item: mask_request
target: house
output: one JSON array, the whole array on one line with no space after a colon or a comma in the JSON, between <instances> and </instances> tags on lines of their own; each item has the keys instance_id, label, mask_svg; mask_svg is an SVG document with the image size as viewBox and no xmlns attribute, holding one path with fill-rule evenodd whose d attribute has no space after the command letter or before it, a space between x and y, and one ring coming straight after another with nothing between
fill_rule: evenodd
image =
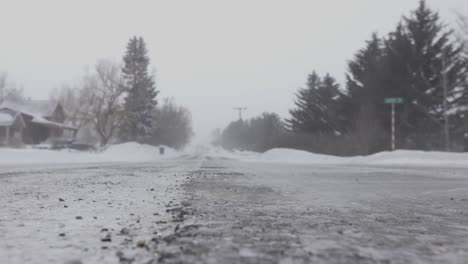
<instances>
[{"instance_id":1,"label":"house","mask_svg":"<svg viewBox=\"0 0 468 264\"><path fill-rule=\"evenodd\" d=\"M7 109L3 109L5 110L0 110L0 146L18 146L22 144L22 137L23 131L25 127L25 123L21 115L21 114L15 112Z\"/></svg>"},{"instance_id":2,"label":"house","mask_svg":"<svg viewBox=\"0 0 468 264\"><path fill-rule=\"evenodd\" d=\"M63 141L71 141L76 137L77 129L71 126L65 125L66 116L62 105L58 102L46 100L27 100L22 102L10 101L3 101L0 105L0 120L5 120L0 126L0 130L5 132L0 132L0 141L7 142L5 145L11 145L10 139L19 140L21 144L28 144L35 145L47 142L52 143Z\"/></svg>"}]
</instances>

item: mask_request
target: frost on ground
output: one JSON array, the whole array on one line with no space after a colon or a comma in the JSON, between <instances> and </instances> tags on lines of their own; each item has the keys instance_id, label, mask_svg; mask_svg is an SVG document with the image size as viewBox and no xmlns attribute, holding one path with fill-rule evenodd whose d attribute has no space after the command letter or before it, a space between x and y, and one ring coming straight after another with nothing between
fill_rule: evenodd
<instances>
[{"instance_id":1,"label":"frost on ground","mask_svg":"<svg viewBox=\"0 0 468 264\"><path fill-rule=\"evenodd\" d=\"M129 260L144 263L155 258L155 253L150 248L159 237L172 233L178 221L171 210L180 206L181 196L181 185L187 178L186 172L197 166L197 160L168 160L163 163L115 165L81 165L45 168L38 168L29 167L18 171L4 170L0 169L0 263L81 263L124 263Z\"/></svg>"}]
</instances>

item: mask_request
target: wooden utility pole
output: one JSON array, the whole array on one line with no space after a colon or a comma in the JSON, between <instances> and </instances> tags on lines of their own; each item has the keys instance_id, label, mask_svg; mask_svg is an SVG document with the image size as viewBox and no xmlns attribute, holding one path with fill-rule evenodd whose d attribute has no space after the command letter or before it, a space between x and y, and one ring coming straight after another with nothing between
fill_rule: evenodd
<instances>
[{"instance_id":1,"label":"wooden utility pole","mask_svg":"<svg viewBox=\"0 0 468 264\"><path fill-rule=\"evenodd\" d=\"M248 109L245 107L235 107L234 110L237 110L239 115L239 120L242 120L242 112Z\"/></svg>"}]
</instances>

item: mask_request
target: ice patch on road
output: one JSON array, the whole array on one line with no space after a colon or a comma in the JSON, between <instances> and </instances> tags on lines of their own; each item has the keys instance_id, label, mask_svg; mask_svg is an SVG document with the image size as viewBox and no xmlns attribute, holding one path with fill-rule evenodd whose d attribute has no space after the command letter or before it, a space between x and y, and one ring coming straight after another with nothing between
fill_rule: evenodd
<instances>
[{"instance_id":1,"label":"ice patch on road","mask_svg":"<svg viewBox=\"0 0 468 264\"><path fill-rule=\"evenodd\" d=\"M101 151L95 152L83 152L71 150L59 150L61 151L51 150L35 149L31 148L23 149L0 148L0 165L36 164L65 164L88 163L107 163L138 162L150 162L164 159L175 158L181 154L177 151L168 147L164 147L166 152L162 156L159 152L159 147L130 142L111 146Z\"/></svg>"}]
</instances>

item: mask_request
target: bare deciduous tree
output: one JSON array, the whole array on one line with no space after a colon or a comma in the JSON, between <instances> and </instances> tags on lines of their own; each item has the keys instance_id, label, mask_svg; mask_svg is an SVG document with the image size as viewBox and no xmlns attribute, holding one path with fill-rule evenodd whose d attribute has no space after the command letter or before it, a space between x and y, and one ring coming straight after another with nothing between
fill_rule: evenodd
<instances>
[{"instance_id":1,"label":"bare deciduous tree","mask_svg":"<svg viewBox=\"0 0 468 264\"><path fill-rule=\"evenodd\" d=\"M101 60L96 64L95 71L84 77L82 87L80 90L80 96L79 101L81 105L80 116L85 122L91 124L99 136L101 146L106 145L113 136L121 123L123 119L123 114L122 97L125 91L124 87L122 84L123 80L121 74L121 70L118 64L112 62L107 60Z\"/></svg>"},{"instance_id":2,"label":"bare deciduous tree","mask_svg":"<svg viewBox=\"0 0 468 264\"><path fill-rule=\"evenodd\" d=\"M7 75L6 73L0 73L0 103L4 98L6 85Z\"/></svg>"},{"instance_id":3,"label":"bare deciduous tree","mask_svg":"<svg viewBox=\"0 0 468 264\"><path fill-rule=\"evenodd\" d=\"M155 145L160 145L160 144L179 149L188 144L193 135L191 113L187 108L176 105L174 101L171 99L166 98L161 106L155 109L153 116L153 129L152 134L147 143Z\"/></svg>"},{"instance_id":4,"label":"bare deciduous tree","mask_svg":"<svg viewBox=\"0 0 468 264\"><path fill-rule=\"evenodd\" d=\"M24 95L23 88L11 82L8 82L8 75L5 73L0 73L0 103L4 100L15 101L22 101L26 100L25 96Z\"/></svg>"},{"instance_id":5,"label":"bare deciduous tree","mask_svg":"<svg viewBox=\"0 0 468 264\"><path fill-rule=\"evenodd\" d=\"M81 94L81 90L77 87L73 87L68 85L64 85L55 89L51 93L50 98L51 100L60 102L63 107L67 117L67 121L71 125L79 129L86 125L86 120L82 119L81 113L85 111L84 107L87 105L82 101Z\"/></svg>"}]
</instances>

